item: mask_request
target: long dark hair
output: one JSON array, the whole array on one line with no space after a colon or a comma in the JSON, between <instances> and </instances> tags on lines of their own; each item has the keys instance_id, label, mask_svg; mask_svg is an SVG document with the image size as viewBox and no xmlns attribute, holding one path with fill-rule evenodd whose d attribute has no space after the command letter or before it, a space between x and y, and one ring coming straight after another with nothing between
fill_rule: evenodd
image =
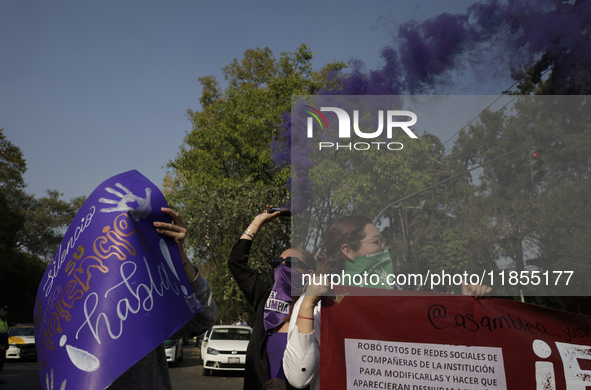
<instances>
[{"instance_id":1,"label":"long dark hair","mask_svg":"<svg viewBox=\"0 0 591 390\"><path fill-rule=\"evenodd\" d=\"M340 219L333 223L327 231L324 238L325 250L317 256L318 268L319 274L338 273L344 270L345 264L348 259L341 251L342 244L348 244L353 251L358 251L362 244L356 241L362 240L365 236L365 226L373 223L369 218L362 216L347 216Z\"/></svg>"},{"instance_id":2,"label":"long dark hair","mask_svg":"<svg viewBox=\"0 0 591 390\"><path fill-rule=\"evenodd\" d=\"M304 264L294 267L303 273L307 273L310 269L315 272L317 268L317 263L312 254L305 250L301 248L295 247L296 248L291 248L292 252L292 256L296 257Z\"/></svg>"}]
</instances>

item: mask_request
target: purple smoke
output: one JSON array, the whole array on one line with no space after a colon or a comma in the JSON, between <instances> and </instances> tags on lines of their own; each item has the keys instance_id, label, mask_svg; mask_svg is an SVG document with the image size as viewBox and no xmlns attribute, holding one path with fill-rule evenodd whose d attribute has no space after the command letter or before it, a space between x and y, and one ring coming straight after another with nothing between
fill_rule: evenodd
<instances>
[{"instance_id":1,"label":"purple smoke","mask_svg":"<svg viewBox=\"0 0 591 390\"><path fill-rule=\"evenodd\" d=\"M553 71L553 81L557 87L551 92L557 94L589 92L589 61L591 57L591 46L587 31L591 18L591 2L584 0L571 3L556 0L510 1L506 4L496 1L488 1L474 4L463 14L443 14L422 22L410 21L399 26L396 39L399 45L387 48L399 53L401 68L404 74L403 86L407 93L428 92L450 72L463 67L466 62L479 65L483 72L493 74L499 70L485 65L493 61L498 68L499 55L505 56L503 72L510 73L516 81L524 75L520 68L513 72L511 63L528 71L536 64L541 72L551 67ZM499 94L503 88L499 86Z\"/></svg>"},{"instance_id":2,"label":"purple smoke","mask_svg":"<svg viewBox=\"0 0 591 390\"><path fill-rule=\"evenodd\" d=\"M474 65L484 75L472 77L486 77L492 75L511 74L515 80L523 76L519 69L512 73L512 67L518 66L528 70L542 58L538 65L545 69L551 66L563 85L557 92L563 93L573 93L574 89L583 87L583 93L590 93L589 80L591 53L591 41L588 30L591 19L591 2L586 0L570 3L557 0L511 0L505 4L495 0L472 4L463 15L444 13L424 21L409 20L398 27L393 38L395 43L384 48L380 54L384 64L380 69L365 71L363 61L355 60L349 63L352 72L340 78L342 88L330 91L324 90L319 94L374 95L433 93L438 85L445 85L453 71L462 71ZM497 94L508 86L498 85Z\"/></svg>"},{"instance_id":3,"label":"purple smoke","mask_svg":"<svg viewBox=\"0 0 591 390\"><path fill-rule=\"evenodd\" d=\"M399 95L404 93L403 85L400 80L402 73L399 69L398 56L396 52L387 49L382 53L382 57L387 59L386 66L381 70L371 70L368 72L364 72L364 63L360 60L352 60L348 62L350 73L343 77L339 77L339 83L342 88L332 89L324 89L319 92L319 95Z\"/></svg>"},{"instance_id":4,"label":"purple smoke","mask_svg":"<svg viewBox=\"0 0 591 390\"><path fill-rule=\"evenodd\" d=\"M385 64L379 69L364 71L364 63L360 60L349 61L349 74L337 76L341 88L321 90L319 95L382 95L425 94L437 93L437 86L448 87L461 82L458 77L465 76L465 69L474 69L472 77L483 82L508 74L515 80L521 80L528 71L534 82L538 82L545 70L553 70L545 93L556 94L591 94L591 39L589 39L591 18L591 0L578 0L571 2L556 0L510 0L506 3L494 0L472 4L463 15L444 13L424 21L411 20L399 25L394 38L395 44L384 48L380 55ZM284 120L284 140L274 140L275 160L284 163L291 161L296 173L296 183L291 183L307 190L298 194L310 193L307 170L311 168L311 162L307 154L305 139L288 140L291 133L291 121ZM496 92L500 93L509 86L495 84ZM307 199L297 206L305 208Z\"/></svg>"},{"instance_id":5,"label":"purple smoke","mask_svg":"<svg viewBox=\"0 0 591 390\"><path fill-rule=\"evenodd\" d=\"M308 177L308 172L314 166L310 157L312 150L307 142L304 134L299 132L294 133L294 137L292 137L292 119L290 113L285 112L282 116L282 132L279 137L271 142L271 146L273 153L273 161L276 166L281 167L291 163L292 171L292 178L295 174L295 181L290 178L286 184L290 191L292 200L290 205L292 212L296 214L305 210L312 195L312 183ZM300 128L305 128L305 123L299 123Z\"/></svg>"}]
</instances>

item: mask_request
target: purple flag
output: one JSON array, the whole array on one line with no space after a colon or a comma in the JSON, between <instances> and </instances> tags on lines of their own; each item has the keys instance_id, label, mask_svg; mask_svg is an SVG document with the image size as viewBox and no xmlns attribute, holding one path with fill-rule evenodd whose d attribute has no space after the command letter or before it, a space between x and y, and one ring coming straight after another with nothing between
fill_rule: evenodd
<instances>
[{"instance_id":1,"label":"purple flag","mask_svg":"<svg viewBox=\"0 0 591 390\"><path fill-rule=\"evenodd\" d=\"M35 306L35 332L41 381L45 389L77 389L102 390L128 369L184 325L201 308L185 276L177 246L173 239L157 234L153 221L171 222L171 218L160 210L168 205L159 189L137 171L129 171L106 180L90 195L71 224L47 269L38 290Z\"/></svg>"}]
</instances>

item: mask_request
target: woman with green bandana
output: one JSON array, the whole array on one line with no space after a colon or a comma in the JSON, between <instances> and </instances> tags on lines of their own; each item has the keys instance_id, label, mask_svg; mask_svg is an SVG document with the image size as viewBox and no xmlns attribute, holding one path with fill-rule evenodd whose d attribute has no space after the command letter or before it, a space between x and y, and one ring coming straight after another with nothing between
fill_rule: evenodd
<instances>
[{"instance_id":1,"label":"woman with green bandana","mask_svg":"<svg viewBox=\"0 0 591 390\"><path fill-rule=\"evenodd\" d=\"M387 282L387 276L393 273L393 265L389 254L387 242L378 229L369 218L361 216L348 216L340 219L329 228L325 237L325 251L318 256L318 274L339 274L345 279L343 284L356 286L355 275L368 274L361 284L365 287L388 288L400 288ZM310 390L319 390L320 323L320 297L328 291L327 285L316 285L312 283L294 306L293 312L298 313L297 321L291 323L288 332L288 340L283 360L283 368L289 382L296 388L302 388L310 384ZM462 285L462 294L479 297L491 292L492 288L482 285ZM345 276L351 276L350 283Z\"/></svg>"},{"instance_id":2,"label":"woman with green bandana","mask_svg":"<svg viewBox=\"0 0 591 390\"><path fill-rule=\"evenodd\" d=\"M343 217L330 227L326 236L326 251L319 256L320 268L320 274L332 273L339 274L343 285L391 289L400 288L393 283L389 283L388 278L394 271L387 241L381 234L378 229L369 218L360 216Z\"/></svg>"}]
</instances>

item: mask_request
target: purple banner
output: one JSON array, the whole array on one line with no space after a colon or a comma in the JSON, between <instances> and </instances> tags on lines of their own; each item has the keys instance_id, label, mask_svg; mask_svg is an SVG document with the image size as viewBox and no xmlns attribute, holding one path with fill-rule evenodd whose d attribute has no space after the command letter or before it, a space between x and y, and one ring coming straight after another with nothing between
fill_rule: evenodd
<instances>
[{"instance_id":1,"label":"purple banner","mask_svg":"<svg viewBox=\"0 0 591 390\"><path fill-rule=\"evenodd\" d=\"M41 381L46 389L104 389L129 368L178 330L201 308L185 276L177 246L173 239L157 233L152 222L158 221L170 223L172 219L161 211L161 207L167 207L167 203L159 189L137 171L129 171L106 180L91 194L71 224L47 269L38 289L35 307L35 332Z\"/></svg>"}]
</instances>

